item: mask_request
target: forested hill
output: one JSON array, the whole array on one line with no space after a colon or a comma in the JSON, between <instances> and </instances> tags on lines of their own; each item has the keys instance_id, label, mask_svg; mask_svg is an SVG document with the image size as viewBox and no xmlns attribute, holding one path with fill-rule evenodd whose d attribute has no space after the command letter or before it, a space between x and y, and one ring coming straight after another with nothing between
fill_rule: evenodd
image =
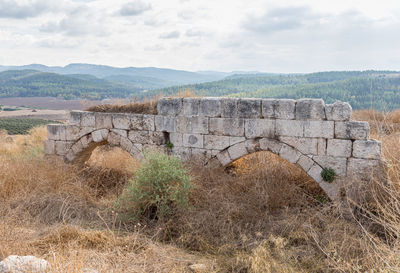
<instances>
[{"instance_id":1,"label":"forested hill","mask_svg":"<svg viewBox=\"0 0 400 273\"><path fill-rule=\"evenodd\" d=\"M373 108L383 110L391 110L396 108L400 108L400 72L388 71L346 71L342 72L321 72L309 74L293 74L265 75L261 74L243 75L236 75L228 77L223 80L199 84L180 86L155 90L146 93L146 97L161 93L164 95L174 94L183 90L191 90L198 95L213 96L250 97L273 98L323 98L328 104L338 100L349 102L355 109L371 108L371 102Z\"/></svg>"}]
</instances>

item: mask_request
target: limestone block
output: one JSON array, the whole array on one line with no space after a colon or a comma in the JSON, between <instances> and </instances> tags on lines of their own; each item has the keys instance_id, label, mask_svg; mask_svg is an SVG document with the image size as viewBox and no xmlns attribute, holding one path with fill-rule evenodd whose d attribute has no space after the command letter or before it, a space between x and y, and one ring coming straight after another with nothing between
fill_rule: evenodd
<instances>
[{"instance_id":1,"label":"limestone block","mask_svg":"<svg viewBox=\"0 0 400 273\"><path fill-rule=\"evenodd\" d=\"M80 138L81 134L81 132L80 127L76 126L67 125L65 129L65 140L70 141L76 140ZM87 128L86 126L85 128Z\"/></svg>"},{"instance_id":2,"label":"limestone block","mask_svg":"<svg viewBox=\"0 0 400 273\"><path fill-rule=\"evenodd\" d=\"M238 115L238 117L243 118L260 118L261 116L261 100L259 99L239 99L237 103Z\"/></svg>"},{"instance_id":3,"label":"limestone block","mask_svg":"<svg viewBox=\"0 0 400 273\"><path fill-rule=\"evenodd\" d=\"M71 147L73 144L73 142L61 141L56 141L55 144L55 151L57 155L66 155L68 151Z\"/></svg>"},{"instance_id":4,"label":"limestone block","mask_svg":"<svg viewBox=\"0 0 400 273\"><path fill-rule=\"evenodd\" d=\"M81 125L81 121L82 111L71 111L69 114L69 124L71 125L75 125L79 126Z\"/></svg>"},{"instance_id":5,"label":"limestone block","mask_svg":"<svg viewBox=\"0 0 400 273\"><path fill-rule=\"evenodd\" d=\"M276 135L279 136L290 136L301 137L303 136L304 126L304 121L294 120L276 120Z\"/></svg>"},{"instance_id":6,"label":"limestone block","mask_svg":"<svg viewBox=\"0 0 400 273\"><path fill-rule=\"evenodd\" d=\"M171 151L171 154L181 159L182 160L187 160L191 158L191 148L183 147L176 147L174 146Z\"/></svg>"},{"instance_id":7,"label":"limestone block","mask_svg":"<svg viewBox=\"0 0 400 273\"><path fill-rule=\"evenodd\" d=\"M326 118L325 113L325 104L323 100L321 99L299 99L296 103L296 119L301 120L322 120Z\"/></svg>"},{"instance_id":8,"label":"limestone block","mask_svg":"<svg viewBox=\"0 0 400 273\"><path fill-rule=\"evenodd\" d=\"M259 140L261 150L269 151L275 154L279 155L279 153L281 149L283 144L281 142L274 139L263 138Z\"/></svg>"},{"instance_id":9,"label":"limestone block","mask_svg":"<svg viewBox=\"0 0 400 273\"><path fill-rule=\"evenodd\" d=\"M83 136L80 140L81 144L82 142L82 147L85 148L89 147L89 145L93 140L91 135L85 135L87 136ZM106 139L105 137L104 139Z\"/></svg>"},{"instance_id":10,"label":"limestone block","mask_svg":"<svg viewBox=\"0 0 400 273\"><path fill-rule=\"evenodd\" d=\"M149 131L148 131L130 130L128 134L128 138L134 143L147 144L149 144L150 138L150 136Z\"/></svg>"},{"instance_id":11,"label":"limestone block","mask_svg":"<svg viewBox=\"0 0 400 273\"><path fill-rule=\"evenodd\" d=\"M79 154L84 148L81 142L80 141L76 142L76 143L72 145L71 149L75 155Z\"/></svg>"},{"instance_id":12,"label":"limestone block","mask_svg":"<svg viewBox=\"0 0 400 273\"><path fill-rule=\"evenodd\" d=\"M220 99L221 103L220 105L221 109L221 117L225 117L230 118L239 116L238 115L238 109L237 107L238 99L234 98L222 98Z\"/></svg>"},{"instance_id":13,"label":"limestone block","mask_svg":"<svg viewBox=\"0 0 400 273\"><path fill-rule=\"evenodd\" d=\"M381 163L379 160L371 159L349 158L348 161L347 173L349 178L353 178L357 180L364 180L369 181L373 175L380 175L381 170L382 171L381 167Z\"/></svg>"},{"instance_id":14,"label":"limestone block","mask_svg":"<svg viewBox=\"0 0 400 273\"><path fill-rule=\"evenodd\" d=\"M183 116L177 118L177 131L183 133L207 134L209 133L208 122L208 118L206 117L201 116L187 117Z\"/></svg>"},{"instance_id":15,"label":"limestone block","mask_svg":"<svg viewBox=\"0 0 400 273\"><path fill-rule=\"evenodd\" d=\"M94 114L95 118L95 125L96 129L100 129L104 128L109 129L113 128L112 118L112 114L108 113L102 113L98 112Z\"/></svg>"},{"instance_id":16,"label":"limestone block","mask_svg":"<svg viewBox=\"0 0 400 273\"><path fill-rule=\"evenodd\" d=\"M133 143L127 138L125 137L121 137L120 142L120 147L124 150L130 153L130 151L131 151L133 147Z\"/></svg>"},{"instance_id":17,"label":"limestone block","mask_svg":"<svg viewBox=\"0 0 400 273\"><path fill-rule=\"evenodd\" d=\"M313 160L321 166L321 167L326 168L332 168L339 177L341 177L346 176L347 162L347 158L328 156L313 156Z\"/></svg>"},{"instance_id":18,"label":"limestone block","mask_svg":"<svg viewBox=\"0 0 400 273\"><path fill-rule=\"evenodd\" d=\"M239 159L239 158L248 154L248 152L247 150L244 142L240 142L242 143L238 143L228 148L227 150L232 161Z\"/></svg>"},{"instance_id":19,"label":"limestone block","mask_svg":"<svg viewBox=\"0 0 400 273\"><path fill-rule=\"evenodd\" d=\"M129 115L120 113L116 114L112 114L112 118L113 126L115 129L122 129L127 130L131 128L131 124Z\"/></svg>"},{"instance_id":20,"label":"limestone block","mask_svg":"<svg viewBox=\"0 0 400 273\"><path fill-rule=\"evenodd\" d=\"M192 116L196 116L199 115L200 99L201 98L183 98L183 112L184 116L188 116L188 117Z\"/></svg>"},{"instance_id":21,"label":"limestone block","mask_svg":"<svg viewBox=\"0 0 400 273\"><path fill-rule=\"evenodd\" d=\"M327 145L327 140L323 138L319 138L317 139L318 143L317 150L318 150L317 154L320 155L326 155Z\"/></svg>"},{"instance_id":22,"label":"limestone block","mask_svg":"<svg viewBox=\"0 0 400 273\"><path fill-rule=\"evenodd\" d=\"M220 98L217 98L210 97L206 98L202 98L200 101L200 114L201 116L210 117L220 117L221 115Z\"/></svg>"},{"instance_id":23,"label":"limestone block","mask_svg":"<svg viewBox=\"0 0 400 273\"><path fill-rule=\"evenodd\" d=\"M158 102L157 107L158 115L171 116L176 116L180 114L182 110L182 98L161 98Z\"/></svg>"},{"instance_id":24,"label":"limestone block","mask_svg":"<svg viewBox=\"0 0 400 273\"><path fill-rule=\"evenodd\" d=\"M206 135L204 137L204 148L209 149L223 150L224 149L230 146L230 137L228 136L207 135Z\"/></svg>"},{"instance_id":25,"label":"limestone block","mask_svg":"<svg viewBox=\"0 0 400 273\"><path fill-rule=\"evenodd\" d=\"M106 139L108 138L104 138L105 133L102 133L102 131L107 131L107 136L108 134L108 130L106 129L100 129L102 130L97 130L92 132L91 135L92 136L92 140L97 143L102 141Z\"/></svg>"},{"instance_id":26,"label":"limestone block","mask_svg":"<svg viewBox=\"0 0 400 273\"><path fill-rule=\"evenodd\" d=\"M163 132L157 132L149 131L149 144L158 145L165 145L166 141L165 137L164 136Z\"/></svg>"},{"instance_id":27,"label":"limestone block","mask_svg":"<svg viewBox=\"0 0 400 273\"><path fill-rule=\"evenodd\" d=\"M332 104L327 104L325 107L326 116L327 120L340 121L346 121L350 120L350 116L352 111L352 107L347 103L339 101L336 102Z\"/></svg>"},{"instance_id":28,"label":"limestone block","mask_svg":"<svg viewBox=\"0 0 400 273\"><path fill-rule=\"evenodd\" d=\"M244 136L244 121L243 119L235 118L210 118L209 123L209 129L210 133L218 135L237 136Z\"/></svg>"},{"instance_id":29,"label":"limestone block","mask_svg":"<svg viewBox=\"0 0 400 273\"><path fill-rule=\"evenodd\" d=\"M34 256L24 256L10 255L2 261L0 263L0 270L4 265L5 271L0 271L0 272L9 273L39 273L48 272L50 268L50 264L46 260L38 258Z\"/></svg>"},{"instance_id":30,"label":"limestone block","mask_svg":"<svg viewBox=\"0 0 400 273\"><path fill-rule=\"evenodd\" d=\"M355 140L353 144L353 157L357 158L374 159L380 159L381 157L381 142L374 140Z\"/></svg>"},{"instance_id":31,"label":"limestone block","mask_svg":"<svg viewBox=\"0 0 400 273\"><path fill-rule=\"evenodd\" d=\"M57 124L48 124L47 127L47 138L51 140L61 140L60 133L60 132L62 129L63 125Z\"/></svg>"},{"instance_id":32,"label":"limestone block","mask_svg":"<svg viewBox=\"0 0 400 273\"><path fill-rule=\"evenodd\" d=\"M191 154L192 158L199 160L203 161L201 162L206 162L213 157L212 151L207 149L191 148Z\"/></svg>"},{"instance_id":33,"label":"limestone block","mask_svg":"<svg viewBox=\"0 0 400 273\"><path fill-rule=\"evenodd\" d=\"M328 138L333 138L334 136L334 122L332 121L305 121L304 124L304 136L307 137Z\"/></svg>"},{"instance_id":34,"label":"limestone block","mask_svg":"<svg viewBox=\"0 0 400 273\"><path fill-rule=\"evenodd\" d=\"M339 122L335 122L335 138L346 139L358 139L365 140L369 138L369 136L370 128L368 122L352 121L343 122L337 121Z\"/></svg>"},{"instance_id":35,"label":"limestone block","mask_svg":"<svg viewBox=\"0 0 400 273\"><path fill-rule=\"evenodd\" d=\"M323 181L322 177L321 176L322 169L319 165L314 163L314 165L308 170L307 174L313 178L317 183L322 183Z\"/></svg>"},{"instance_id":36,"label":"limestone block","mask_svg":"<svg viewBox=\"0 0 400 273\"><path fill-rule=\"evenodd\" d=\"M199 148L203 148L204 146L204 144L203 135L195 134L183 134L183 146L186 147Z\"/></svg>"},{"instance_id":37,"label":"limestone block","mask_svg":"<svg viewBox=\"0 0 400 273\"><path fill-rule=\"evenodd\" d=\"M80 139L81 137L89 134L95 130L97 129L93 127L80 127L79 136Z\"/></svg>"},{"instance_id":38,"label":"limestone block","mask_svg":"<svg viewBox=\"0 0 400 273\"><path fill-rule=\"evenodd\" d=\"M291 99L266 99L262 100L262 116L265 118L286 119L294 119L295 117L295 107L296 101Z\"/></svg>"},{"instance_id":39,"label":"limestone block","mask_svg":"<svg viewBox=\"0 0 400 273\"><path fill-rule=\"evenodd\" d=\"M310 138L290 137L280 137L279 140L284 143L290 146L295 148L299 151L304 154L314 155L318 155L318 139L314 138Z\"/></svg>"},{"instance_id":40,"label":"limestone block","mask_svg":"<svg viewBox=\"0 0 400 273\"><path fill-rule=\"evenodd\" d=\"M118 134L114 132L109 132L107 139L107 140L109 144L114 146L118 146L120 145L121 135Z\"/></svg>"},{"instance_id":41,"label":"limestone block","mask_svg":"<svg viewBox=\"0 0 400 273\"><path fill-rule=\"evenodd\" d=\"M44 143L44 153L47 155L51 155L55 154L55 140L45 140Z\"/></svg>"},{"instance_id":42,"label":"limestone block","mask_svg":"<svg viewBox=\"0 0 400 273\"><path fill-rule=\"evenodd\" d=\"M154 115L131 114L130 114L129 116L130 120L130 128L136 130L144 130L153 131L155 130L155 126Z\"/></svg>"},{"instance_id":43,"label":"limestone block","mask_svg":"<svg viewBox=\"0 0 400 273\"><path fill-rule=\"evenodd\" d=\"M127 130L117 129L111 129L110 131L115 133L121 136L122 137L123 137L127 138L128 136L128 132Z\"/></svg>"},{"instance_id":44,"label":"limestone block","mask_svg":"<svg viewBox=\"0 0 400 273\"><path fill-rule=\"evenodd\" d=\"M263 119L246 119L245 122L245 135L247 138L264 137L271 138L275 137L275 120Z\"/></svg>"},{"instance_id":45,"label":"limestone block","mask_svg":"<svg viewBox=\"0 0 400 273\"><path fill-rule=\"evenodd\" d=\"M222 166L225 166L231 163L232 161L229 155L229 154L228 150L225 150L221 152L216 155L217 159L218 159Z\"/></svg>"},{"instance_id":46,"label":"limestone block","mask_svg":"<svg viewBox=\"0 0 400 273\"><path fill-rule=\"evenodd\" d=\"M310 157L303 155L301 155L299 159L296 163L298 165L306 172L308 172L312 166L313 166L314 162Z\"/></svg>"},{"instance_id":47,"label":"limestone block","mask_svg":"<svg viewBox=\"0 0 400 273\"><path fill-rule=\"evenodd\" d=\"M85 127L95 127L95 116L93 112L81 112L81 121L80 126Z\"/></svg>"},{"instance_id":48,"label":"limestone block","mask_svg":"<svg viewBox=\"0 0 400 273\"><path fill-rule=\"evenodd\" d=\"M77 158L77 153L76 155L72 149L70 149L66 155L64 157L68 162L72 162L73 161Z\"/></svg>"},{"instance_id":49,"label":"limestone block","mask_svg":"<svg viewBox=\"0 0 400 273\"><path fill-rule=\"evenodd\" d=\"M286 144L282 144L282 147L280 151L279 152L279 156L288 161L291 163L296 163L299 159L301 155L301 153L295 149Z\"/></svg>"},{"instance_id":50,"label":"limestone block","mask_svg":"<svg viewBox=\"0 0 400 273\"><path fill-rule=\"evenodd\" d=\"M169 137L170 139L170 141L174 146L175 147L183 146L183 135L180 133L170 133Z\"/></svg>"},{"instance_id":51,"label":"limestone block","mask_svg":"<svg viewBox=\"0 0 400 273\"><path fill-rule=\"evenodd\" d=\"M246 138L244 137L229 137L229 146L231 146L235 144L246 140Z\"/></svg>"},{"instance_id":52,"label":"limestone block","mask_svg":"<svg viewBox=\"0 0 400 273\"><path fill-rule=\"evenodd\" d=\"M176 132L176 127L177 119L173 117L161 116L155 116L155 123L156 131L175 132Z\"/></svg>"},{"instance_id":53,"label":"limestone block","mask_svg":"<svg viewBox=\"0 0 400 273\"><path fill-rule=\"evenodd\" d=\"M249 139L244 142L245 144L246 150L247 148L248 153L253 153L259 151L260 151L260 146L259 139Z\"/></svg>"},{"instance_id":54,"label":"limestone block","mask_svg":"<svg viewBox=\"0 0 400 273\"><path fill-rule=\"evenodd\" d=\"M352 141L350 140L336 139L328 139L327 144L327 155L337 157L351 157L352 149Z\"/></svg>"}]
</instances>

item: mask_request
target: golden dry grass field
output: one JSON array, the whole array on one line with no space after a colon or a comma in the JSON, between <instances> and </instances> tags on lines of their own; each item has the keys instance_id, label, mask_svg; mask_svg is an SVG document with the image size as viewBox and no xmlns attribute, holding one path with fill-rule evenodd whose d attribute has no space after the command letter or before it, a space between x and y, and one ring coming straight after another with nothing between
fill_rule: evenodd
<instances>
[{"instance_id":1,"label":"golden dry grass field","mask_svg":"<svg viewBox=\"0 0 400 273\"><path fill-rule=\"evenodd\" d=\"M388 165L390 181L384 184L377 180L369 188L371 199L353 205L351 210L330 202L320 189L302 170L270 153L257 153L236 161L230 169L207 169L195 162L187 162L186 166L193 177L189 209L175 211L167 217L157 220L144 218L133 222L124 220L114 205L129 180L134 177L140 163L118 148L101 147L96 149L85 166L75 166L44 157L42 143L46 136L46 129L42 127L33 129L29 135L8 137L4 132L0 134L0 260L10 255L33 255L46 259L51 265L51 272L80 272L84 268L93 268L103 272L220 272L400 272L400 266L400 110L385 114L371 111L356 111L353 118L370 121L373 137L383 142L383 153ZM191 265L200 265L198 270Z\"/></svg>"}]
</instances>

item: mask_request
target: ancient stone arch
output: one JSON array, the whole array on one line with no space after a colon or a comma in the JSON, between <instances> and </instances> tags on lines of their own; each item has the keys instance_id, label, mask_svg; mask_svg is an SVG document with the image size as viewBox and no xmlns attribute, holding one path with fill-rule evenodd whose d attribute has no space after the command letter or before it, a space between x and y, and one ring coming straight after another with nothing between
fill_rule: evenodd
<instances>
[{"instance_id":1,"label":"ancient stone arch","mask_svg":"<svg viewBox=\"0 0 400 273\"><path fill-rule=\"evenodd\" d=\"M85 161L96 146L106 144L118 146L134 156L140 156L143 150L154 148L162 149L185 160L191 157L200 158L206 164L217 164L225 166L247 154L259 151L269 151L276 154L290 162L297 165L310 175L332 199L337 199L341 186L352 177L367 179L372 170L381 165L381 143L375 140L369 140L369 123L350 120L351 108L349 104L341 102L326 105L321 99L246 99L224 98L161 98L157 104L158 115L72 111L68 125L48 125L48 138L45 142L45 154L61 156L67 161ZM338 178L331 183L323 181L321 173L324 168L333 168Z\"/></svg>"}]
</instances>

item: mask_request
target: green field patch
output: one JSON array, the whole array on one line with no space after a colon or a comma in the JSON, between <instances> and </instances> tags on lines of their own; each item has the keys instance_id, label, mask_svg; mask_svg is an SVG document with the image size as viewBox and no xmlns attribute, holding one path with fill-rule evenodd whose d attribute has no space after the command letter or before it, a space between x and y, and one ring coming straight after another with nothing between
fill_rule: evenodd
<instances>
[{"instance_id":1,"label":"green field patch","mask_svg":"<svg viewBox=\"0 0 400 273\"><path fill-rule=\"evenodd\" d=\"M52 123L59 123L61 122L51 120L37 119L31 119L9 118L3 118L1 119L0 120L0 130L3 130L2 129L7 131L9 135L28 134L30 129L34 128L35 127L44 125Z\"/></svg>"}]
</instances>

